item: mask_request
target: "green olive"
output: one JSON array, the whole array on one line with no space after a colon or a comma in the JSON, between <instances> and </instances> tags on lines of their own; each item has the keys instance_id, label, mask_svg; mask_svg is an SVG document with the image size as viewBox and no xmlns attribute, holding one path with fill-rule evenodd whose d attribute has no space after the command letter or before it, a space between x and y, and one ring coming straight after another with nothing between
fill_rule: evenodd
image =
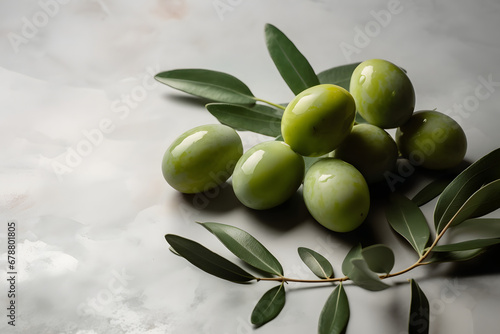
<instances>
[{"instance_id":1,"label":"green olive","mask_svg":"<svg viewBox=\"0 0 500 334\"><path fill-rule=\"evenodd\" d=\"M398 155L398 148L393 138L384 130L376 126L369 124L359 124L354 126L352 131L334 152L333 157L343 160L351 164L362 173L368 183L374 183L383 180L386 171L391 171L394 169Z\"/></svg>"},{"instance_id":2,"label":"green olive","mask_svg":"<svg viewBox=\"0 0 500 334\"><path fill-rule=\"evenodd\" d=\"M412 116L409 121L396 130L396 141L402 155L407 158L416 165L420 165L426 169L441 170L451 168L457 166L463 159L466 153L467 147L467 141L465 133L458 123L450 117L437 111L419 111Z\"/></svg>"},{"instance_id":3,"label":"green olive","mask_svg":"<svg viewBox=\"0 0 500 334\"><path fill-rule=\"evenodd\" d=\"M414 110L415 104L415 94L413 86L410 80L404 71L399 67L388 61L380 59L372 59L363 62L356 67L352 74L350 84L350 91L356 103L358 113L369 123L382 128L395 128L405 123L411 116Z\"/></svg>"},{"instance_id":4,"label":"green olive","mask_svg":"<svg viewBox=\"0 0 500 334\"><path fill-rule=\"evenodd\" d=\"M355 103L350 93L342 87L329 84L322 84L307 89L296 96L288 105L285 110L282 118L281 129L284 140L295 152L305 156L321 156L330 152L335 149L350 132L353 125L355 114Z\"/></svg>"},{"instance_id":5,"label":"green olive","mask_svg":"<svg viewBox=\"0 0 500 334\"><path fill-rule=\"evenodd\" d=\"M305 175L303 189L303 194L305 203L310 213L320 224L333 231L340 232L347 232L356 229L365 219L368 213L370 205L370 197L368 185L360 172L354 167L348 163L335 158L322 158L311 166Z\"/></svg>"},{"instance_id":6,"label":"green olive","mask_svg":"<svg viewBox=\"0 0 500 334\"><path fill-rule=\"evenodd\" d=\"M236 196L244 205L250 208L260 210L272 208L284 202L294 194L300 186L303 179L305 166L303 157L296 153L286 143L279 141L271 141L258 144L247 151L243 155L237 163L232 178L233 188Z\"/></svg>"},{"instance_id":7,"label":"green olive","mask_svg":"<svg viewBox=\"0 0 500 334\"><path fill-rule=\"evenodd\" d=\"M212 189L225 182L231 175L236 163L243 153L243 148L241 139L234 129L221 124L213 124L199 126L184 133L175 140L166 151L163 157L162 166L163 175L166 181L175 189L183 193L196 193Z\"/></svg>"}]
</instances>

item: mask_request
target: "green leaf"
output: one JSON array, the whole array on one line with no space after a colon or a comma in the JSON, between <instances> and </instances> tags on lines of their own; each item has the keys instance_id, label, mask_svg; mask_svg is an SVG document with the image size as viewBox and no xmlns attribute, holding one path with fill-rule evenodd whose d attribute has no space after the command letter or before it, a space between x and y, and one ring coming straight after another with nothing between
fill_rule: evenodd
<instances>
[{"instance_id":1,"label":"green leaf","mask_svg":"<svg viewBox=\"0 0 500 334\"><path fill-rule=\"evenodd\" d=\"M355 258L351 260L353 268L347 276L357 285L367 290L373 291L377 291L384 290L390 286L386 284L379 278L379 276L372 271L371 271L368 265L364 259Z\"/></svg>"},{"instance_id":2,"label":"green leaf","mask_svg":"<svg viewBox=\"0 0 500 334\"><path fill-rule=\"evenodd\" d=\"M320 278L329 278L334 275L333 268L330 262L324 257L320 254L310 249L303 247L299 247L298 250L299 255L302 260L314 274Z\"/></svg>"},{"instance_id":3,"label":"green leaf","mask_svg":"<svg viewBox=\"0 0 500 334\"><path fill-rule=\"evenodd\" d=\"M417 284L415 280L411 279L410 281L411 285L411 299L409 319L409 327L408 334L427 334L429 331L429 316L430 310L429 303L424 293Z\"/></svg>"},{"instance_id":4,"label":"green leaf","mask_svg":"<svg viewBox=\"0 0 500 334\"><path fill-rule=\"evenodd\" d=\"M461 235L472 236L477 239L480 238L500 238L500 218L473 218L465 221L452 229L449 233L452 235Z\"/></svg>"},{"instance_id":5,"label":"green leaf","mask_svg":"<svg viewBox=\"0 0 500 334\"><path fill-rule=\"evenodd\" d=\"M351 262L352 259L363 259L362 254L362 249L360 244L353 246L344 259L342 265L342 271L344 275L348 276L349 273L353 270L353 266Z\"/></svg>"},{"instance_id":6,"label":"green leaf","mask_svg":"<svg viewBox=\"0 0 500 334\"><path fill-rule=\"evenodd\" d=\"M452 219L451 226L455 226L470 218L476 218L487 214L499 208L500 208L500 179L499 179L485 185L475 192L463 205ZM437 233L441 232L446 225L445 223L438 225Z\"/></svg>"},{"instance_id":7,"label":"green leaf","mask_svg":"<svg viewBox=\"0 0 500 334\"><path fill-rule=\"evenodd\" d=\"M386 211L386 217L391 227L408 241L419 255L422 255L430 237L430 231L425 217L419 207L413 202L404 196L399 194L392 194L389 205Z\"/></svg>"},{"instance_id":8,"label":"green leaf","mask_svg":"<svg viewBox=\"0 0 500 334\"><path fill-rule=\"evenodd\" d=\"M270 136L275 137L281 134L281 118L277 116L276 109L260 105L255 105L251 107L243 106L234 104L216 103L211 103L206 105L207 110L223 124L227 125L237 130L246 130Z\"/></svg>"},{"instance_id":9,"label":"green leaf","mask_svg":"<svg viewBox=\"0 0 500 334\"><path fill-rule=\"evenodd\" d=\"M440 195L449 184L452 180L449 178L440 178L431 182L418 192L412 199L412 200L417 206L421 206L427 203L435 198Z\"/></svg>"},{"instance_id":10,"label":"green leaf","mask_svg":"<svg viewBox=\"0 0 500 334\"><path fill-rule=\"evenodd\" d=\"M500 244L500 238L486 238L482 239L471 240L460 242L452 244L440 245L436 246L431 250L434 252L448 252L461 251L479 249L483 248L497 244Z\"/></svg>"},{"instance_id":11,"label":"green leaf","mask_svg":"<svg viewBox=\"0 0 500 334\"><path fill-rule=\"evenodd\" d=\"M388 274L393 268L395 261L394 253L390 248L384 245L380 244L375 244L362 249L362 255L366 262L370 270L377 273L384 273Z\"/></svg>"},{"instance_id":12,"label":"green leaf","mask_svg":"<svg viewBox=\"0 0 500 334\"><path fill-rule=\"evenodd\" d=\"M350 313L348 299L342 284L341 282L329 296L321 312L319 320L318 331L319 334L337 334L344 333L349 321Z\"/></svg>"},{"instance_id":13,"label":"green leaf","mask_svg":"<svg viewBox=\"0 0 500 334\"><path fill-rule=\"evenodd\" d=\"M285 291L284 287L282 282L282 284L271 289L266 292L261 298L256 305L251 315L251 323L257 326L261 326L270 321L274 319L281 311L285 305L286 297Z\"/></svg>"},{"instance_id":14,"label":"green leaf","mask_svg":"<svg viewBox=\"0 0 500 334\"><path fill-rule=\"evenodd\" d=\"M361 62L356 62L358 63L353 63L334 67L321 72L317 75L319 80L321 84L332 84L340 86L348 90L350 89L350 82L352 74L354 70Z\"/></svg>"},{"instance_id":15,"label":"green leaf","mask_svg":"<svg viewBox=\"0 0 500 334\"><path fill-rule=\"evenodd\" d=\"M156 74L155 79L160 82L169 86L187 93L214 101L239 104L255 104L255 98L250 90L242 81L231 75L221 72L203 69L177 69Z\"/></svg>"},{"instance_id":16,"label":"green leaf","mask_svg":"<svg viewBox=\"0 0 500 334\"><path fill-rule=\"evenodd\" d=\"M434 213L434 222L437 231L440 231L451 219L468 199L473 194L481 187L485 184L500 178L500 164L497 162L500 161L500 147L486 155L471 165L456 177L445 189L437 201Z\"/></svg>"},{"instance_id":17,"label":"green leaf","mask_svg":"<svg viewBox=\"0 0 500 334\"><path fill-rule=\"evenodd\" d=\"M168 234L164 236L166 240L174 250L178 254L183 257L192 264L202 270L217 277L231 281L241 283L256 279L252 275L238 266L196 242L173 234Z\"/></svg>"},{"instance_id":18,"label":"green leaf","mask_svg":"<svg viewBox=\"0 0 500 334\"><path fill-rule=\"evenodd\" d=\"M266 24L265 29L266 42L269 53L273 61L284 80L292 91L296 95L308 88L319 84L319 80L310 64L307 60L291 41L286 37L284 33L274 26L270 24Z\"/></svg>"},{"instance_id":19,"label":"green leaf","mask_svg":"<svg viewBox=\"0 0 500 334\"><path fill-rule=\"evenodd\" d=\"M484 253L487 249L481 248L480 249L468 250L461 251L439 252L433 252L426 258L425 262L430 263L454 262L465 261L469 260L478 256Z\"/></svg>"},{"instance_id":20,"label":"green leaf","mask_svg":"<svg viewBox=\"0 0 500 334\"><path fill-rule=\"evenodd\" d=\"M282 276L283 274L283 269L281 265L275 257L257 240L247 232L233 226L217 223L209 222L211 223L199 223L213 234L235 255L242 260L254 267L271 274Z\"/></svg>"}]
</instances>

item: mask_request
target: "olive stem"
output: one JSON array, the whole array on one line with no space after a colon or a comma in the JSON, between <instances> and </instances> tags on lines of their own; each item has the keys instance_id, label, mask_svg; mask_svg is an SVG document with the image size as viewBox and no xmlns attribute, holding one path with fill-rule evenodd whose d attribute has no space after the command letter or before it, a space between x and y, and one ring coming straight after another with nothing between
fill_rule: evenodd
<instances>
[{"instance_id":1,"label":"olive stem","mask_svg":"<svg viewBox=\"0 0 500 334\"><path fill-rule=\"evenodd\" d=\"M401 275L410 271L420 266L425 265L431 264L433 262L424 262L424 261L451 225L461 210L460 208L445 226L442 231L438 234L433 242L414 264L400 271L394 273L379 275L379 279L384 279L393 277ZM311 280L307 279L301 279L291 278L280 276L279 277L261 278L256 278L257 281L268 281L289 282L312 283L322 283L341 282L350 280L348 276L334 278L316 279Z\"/></svg>"},{"instance_id":2,"label":"olive stem","mask_svg":"<svg viewBox=\"0 0 500 334\"><path fill-rule=\"evenodd\" d=\"M282 110L285 110L285 107L281 105L277 104L274 103L263 99L257 98L254 99L257 101L262 102L278 108Z\"/></svg>"}]
</instances>

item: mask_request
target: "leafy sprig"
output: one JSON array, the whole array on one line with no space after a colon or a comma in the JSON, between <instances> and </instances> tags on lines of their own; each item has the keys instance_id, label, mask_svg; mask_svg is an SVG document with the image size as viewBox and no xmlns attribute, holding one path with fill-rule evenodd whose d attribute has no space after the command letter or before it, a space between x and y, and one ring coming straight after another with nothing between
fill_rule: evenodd
<instances>
[{"instance_id":1,"label":"leafy sprig","mask_svg":"<svg viewBox=\"0 0 500 334\"><path fill-rule=\"evenodd\" d=\"M318 334L345 333L350 317L349 301L344 286L349 283L371 291L379 291L391 287L384 280L405 274L420 266L443 262L465 261L484 253L487 248L500 243L500 234L481 239L474 239L453 243L442 243L445 233L456 226L473 226L485 223L500 226L500 218L479 218L500 208L500 149L496 149L472 164L455 178L445 177L432 181L411 199L399 193L392 194L386 210L386 217L389 224L415 251L417 260L404 269L393 272L395 260L393 251L386 245L355 245L346 255L341 265L343 275L335 275L332 264L325 256L305 247L298 247L298 256L318 279L311 279L286 276L283 267L275 256L253 236L238 227L212 222L199 223L221 241L230 252L259 273L253 274L196 242L177 235L167 234L165 238L174 254L182 257L198 268L214 276L236 283L254 283L264 281L273 281L277 284L265 293L256 303L250 318L254 326L262 326L279 315L286 303L286 282L334 284L335 288L326 300L318 320ZM160 73L155 76L157 80L176 89L210 100L205 108L222 123L239 130L251 131L280 139L280 126L284 105L268 101L254 96L249 87L236 77L222 72L200 69L180 69ZM336 84L348 89L352 72L359 63L347 64L331 68L316 74L306 58L282 31L269 23L265 28L266 43L270 56L288 87L296 94L309 87L322 83ZM417 333L429 333L429 303L423 291L414 279L409 279L411 299L408 330L410 334ZM437 197L432 224L429 225L420 208ZM318 158L306 158L306 164L311 164ZM356 123L366 122L357 114Z\"/></svg>"}]
</instances>

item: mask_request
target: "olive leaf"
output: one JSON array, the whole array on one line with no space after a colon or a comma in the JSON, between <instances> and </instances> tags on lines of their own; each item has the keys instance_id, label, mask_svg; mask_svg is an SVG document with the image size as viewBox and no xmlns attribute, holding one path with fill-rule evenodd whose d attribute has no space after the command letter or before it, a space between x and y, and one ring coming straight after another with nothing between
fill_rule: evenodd
<instances>
[{"instance_id":1,"label":"olive leaf","mask_svg":"<svg viewBox=\"0 0 500 334\"><path fill-rule=\"evenodd\" d=\"M435 198L441 194L444 190L450 183L453 179L446 177L442 178L439 178L433 181L428 184L422 189L411 199L417 206L421 206L427 203Z\"/></svg>"},{"instance_id":2,"label":"olive leaf","mask_svg":"<svg viewBox=\"0 0 500 334\"><path fill-rule=\"evenodd\" d=\"M187 93L214 101L239 104L254 104L256 100L249 88L240 80L229 74L217 71L202 69L176 69L159 73L154 76L156 80L171 87Z\"/></svg>"},{"instance_id":3,"label":"olive leaf","mask_svg":"<svg viewBox=\"0 0 500 334\"><path fill-rule=\"evenodd\" d=\"M437 201L434 213L434 223L438 232L448 223L467 200L483 185L500 178L500 164L497 162L500 161L500 148L484 156L472 164L456 177L445 189Z\"/></svg>"},{"instance_id":4,"label":"olive leaf","mask_svg":"<svg viewBox=\"0 0 500 334\"><path fill-rule=\"evenodd\" d=\"M320 278L329 278L334 276L333 268L331 264L325 257L311 249L303 247L299 247L298 250L299 255L302 260L314 274Z\"/></svg>"},{"instance_id":5,"label":"olive leaf","mask_svg":"<svg viewBox=\"0 0 500 334\"><path fill-rule=\"evenodd\" d=\"M451 226L455 226L470 218L476 218L487 214L499 208L500 208L500 178L481 187L474 193L471 196L462 206L451 220ZM437 226L437 233L441 232L447 223L442 223Z\"/></svg>"},{"instance_id":6,"label":"olive leaf","mask_svg":"<svg viewBox=\"0 0 500 334\"><path fill-rule=\"evenodd\" d=\"M479 239L471 240L450 244L440 245L433 247L432 252L445 252L464 251L478 249L480 249L497 244L500 244L500 238L485 238L483 239Z\"/></svg>"},{"instance_id":7,"label":"olive leaf","mask_svg":"<svg viewBox=\"0 0 500 334\"><path fill-rule=\"evenodd\" d=\"M318 329L318 334L337 334L344 333L349 321L350 313L348 299L343 286L341 282L329 296L320 314Z\"/></svg>"},{"instance_id":8,"label":"olive leaf","mask_svg":"<svg viewBox=\"0 0 500 334\"><path fill-rule=\"evenodd\" d=\"M303 55L284 33L274 26L270 24L266 24L265 29L266 44L270 55L279 72L284 80L295 95L296 95L308 88L319 84L319 80L310 64Z\"/></svg>"},{"instance_id":9,"label":"olive leaf","mask_svg":"<svg viewBox=\"0 0 500 334\"><path fill-rule=\"evenodd\" d=\"M200 224L213 234L236 256L250 265L258 269L271 274L282 276L283 274L283 268L277 259L257 240L247 232L234 226L212 222L200 223Z\"/></svg>"},{"instance_id":10,"label":"olive leaf","mask_svg":"<svg viewBox=\"0 0 500 334\"><path fill-rule=\"evenodd\" d=\"M369 268L368 264L364 258L362 252L361 245L358 244L352 248L348 253L344 259L342 266L342 272L347 276L357 285L365 289L372 291L377 291L385 289L390 286L381 281L378 275Z\"/></svg>"},{"instance_id":11,"label":"olive leaf","mask_svg":"<svg viewBox=\"0 0 500 334\"><path fill-rule=\"evenodd\" d=\"M317 74L319 80L321 84L332 84L340 86L347 90L351 89L350 88L350 82L352 74L355 69L360 63L359 61L355 63L347 64L339 66L334 67L323 71Z\"/></svg>"},{"instance_id":12,"label":"olive leaf","mask_svg":"<svg viewBox=\"0 0 500 334\"><path fill-rule=\"evenodd\" d=\"M390 199L390 203L386 211L386 217L391 227L408 241L419 255L422 255L430 237L430 231L425 217L419 207L413 202L406 197L400 194L393 194Z\"/></svg>"},{"instance_id":13,"label":"olive leaf","mask_svg":"<svg viewBox=\"0 0 500 334\"><path fill-rule=\"evenodd\" d=\"M281 134L281 117L277 111L277 109L257 104L253 106L244 106L235 104L219 103L210 103L206 105L206 109L223 124L227 125L237 130L245 130L269 136L275 137Z\"/></svg>"},{"instance_id":14,"label":"olive leaf","mask_svg":"<svg viewBox=\"0 0 500 334\"><path fill-rule=\"evenodd\" d=\"M268 322L272 320L280 313L284 306L286 301L286 295L284 287L284 283L281 284L272 288L265 293L258 302L254 308L251 315L251 323L257 326L261 326Z\"/></svg>"},{"instance_id":15,"label":"olive leaf","mask_svg":"<svg viewBox=\"0 0 500 334\"><path fill-rule=\"evenodd\" d=\"M430 309L428 300L424 293L414 279L410 279L411 293L411 298L409 320L409 325L408 334L427 334L429 331L429 317Z\"/></svg>"},{"instance_id":16,"label":"olive leaf","mask_svg":"<svg viewBox=\"0 0 500 334\"><path fill-rule=\"evenodd\" d=\"M361 253L367 264L370 270L377 273L384 273L388 274L394 268L395 259L393 251L388 247L384 245L380 244L376 244L363 248Z\"/></svg>"},{"instance_id":17,"label":"olive leaf","mask_svg":"<svg viewBox=\"0 0 500 334\"><path fill-rule=\"evenodd\" d=\"M233 263L208 249L195 241L171 234L168 234L164 237L176 253L183 257L193 265L206 272L220 278L239 283L247 282L256 279L252 275Z\"/></svg>"}]
</instances>

